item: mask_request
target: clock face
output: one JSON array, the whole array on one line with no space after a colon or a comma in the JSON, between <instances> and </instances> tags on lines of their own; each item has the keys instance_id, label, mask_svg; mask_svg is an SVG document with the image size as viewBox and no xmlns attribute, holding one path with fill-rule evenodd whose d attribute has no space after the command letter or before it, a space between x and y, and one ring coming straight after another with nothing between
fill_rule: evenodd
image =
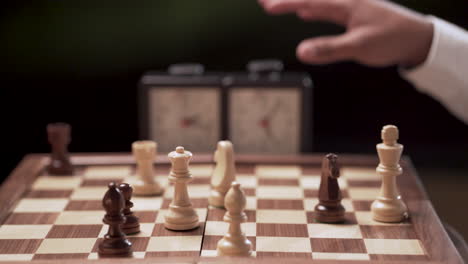
<instances>
[{"instance_id":1,"label":"clock face","mask_svg":"<svg viewBox=\"0 0 468 264\"><path fill-rule=\"evenodd\" d=\"M235 146L236 152L251 153L290 154L300 152L300 147L301 93L299 88L243 88L232 88L230 93L229 114L229 133L230 139Z\"/></svg>"},{"instance_id":2,"label":"clock face","mask_svg":"<svg viewBox=\"0 0 468 264\"><path fill-rule=\"evenodd\" d=\"M155 140L158 144L158 152L165 152L173 151L178 146L183 146L188 150L194 152L212 152L216 147L217 142L220 138L220 93L218 88L201 88L197 87L193 88L187 87L182 88L170 87L167 88L159 87L150 90L149 95L149 107L150 111L149 115L150 139Z\"/></svg>"}]
</instances>

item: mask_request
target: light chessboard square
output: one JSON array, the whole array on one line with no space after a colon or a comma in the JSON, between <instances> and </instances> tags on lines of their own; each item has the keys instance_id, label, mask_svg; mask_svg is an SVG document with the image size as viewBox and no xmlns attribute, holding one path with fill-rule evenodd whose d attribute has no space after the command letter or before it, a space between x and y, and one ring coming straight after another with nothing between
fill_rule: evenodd
<instances>
[{"instance_id":1,"label":"light chessboard square","mask_svg":"<svg viewBox=\"0 0 468 264\"><path fill-rule=\"evenodd\" d=\"M84 178L108 179L123 178L131 174L131 168L132 167L123 165L124 166L111 166L108 165L104 166L89 166L85 169L84 174Z\"/></svg>"},{"instance_id":2,"label":"light chessboard square","mask_svg":"<svg viewBox=\"0 0 468 264\"><path fill-rule=\"evenodd\" d=\"M214 166L213 165L201 164L191 164L189 168L190 172L193 176L194 177L210 177L213 172L214 168Z\"/></svg>"},{"instance_id":3,"label":"light chessboard square","mask_svg":"<svg viewBox=\"0 0 468 264\"><path fill-rule=\"evenodd\" d=\"M2 225L0 228L0 239L40 239L45 238L52 226L53 225Z\"/></svg>"},{"instance_id":4,"label":"light chessboard square","mask_svg":"<svg viewBox=\"0 0 468 264\"><path fill-rule=\"evenodd\" d=\"M0 261L29 261L33 259L34 254L0 254Z\"/></svg>"},{"instance_id":5,"label":"light chessboard square","mask_svg":"<svg viewBox=\"0 0 468 264\"><path fill-rule=\"evenodd\" d=\"M253 188L257 187L258 183L258 179L254 175L242 176L236 175L236 182L240 183L242 188Z\"/></svg>"},{"instance_id":6,"label":"light chessboard square","mask_svg":"<svg viewBox=\"0 0 468 264\"><path fill-rule=\"evenodd\" d=\"M309 237L314 238L362 238L362 236L359 225L339 224L330 224L315 223L307 225Z\"/></svg>"},{"instance_id":7,"label":"light chessboard square","mask_svg":"<svg viewBox=\"0 0 468 264\"><path fill-rule=\"evenodd\" d=\"M402 255L423 255L425 254L419 240L415 239L363 239L366 246L367 250L369 254L381 254Z\"/></svg>"},{"instance_id":8,"label":"light chessboard square","mask_svg":"<svg viewBox=\"0 0 468 264\"><path fill-rule=\"evenodd\" d=\"M349 196L354 200L370 200L372 201L376 199L380 192L380 188L372 188L360 187L358 188L352 188L348 189Z\"/></svg>"},{"instance_id":9,"label":"light chessboard square","mask_svg":"<svg viewBox=\"0 0 468 264\"><path fill-rule=\"evenodd\" d=\"M368 254L358 253L334 253L318 252L314 252L312 253L312 257L313 259L334 260L370 260L370 258Z\"/></svg>"},{"instance_id":10,"label":"light chessboard square","mask_svg":"<svg viewBox=\"0 0 468 264\"><path fill-rule=\"evenodd\" d=\"M230 225L226 222L214 221L207 221L205 227L205 231L204 235L224 236L227 232ZM247 236L255 236L256 234L256 223L248 222L241 224L242 230Z\"/></svg>"},{"instance_id":11,"label":"light chessboard square","mask_svg":"<svg viewBox=\"0 0 468 264\"><path fill-rule=\"evenodd\" d=\"M133 209L131 210L135 212L142 211L156 211L160 209L162 205L163 201L163 197L132 197L132 201L134 205Z\"/></svg>"},{"instance_id":12,"label":"light chessboard square","mask_svg":"<svg viewBox=\"0 0 468 264\"><path fill-rule=\"evenodd\" d=\"M83 187L76 189L75 189L70 198L73 200L102 200L108 188L104 186L102 187Z\"/></svg>"},{"instance_id":13,"label":"light chessboard square","mask_svg":"<svg viewBox=\"0 0 468 264\"><path fill-rule=\"evenodd\" d=\"M258 187L257 188L257 198L266 199L302 199L304 196L303 190L299 187L287 186L260 186Z\"/></svg>"},{"instance_id":14,"label":"light chessboard square","mask_svg":"<svg viewBox=\"0 0 468 264\"><path fill-rule=\"evenodd\" d=\"M151 237L148 245L146 250L147 252L156 251L200 251L202 242L202 236L165 236L163 237Z\"/></svg>"},{"instance_id":15,"label":"light chessboard square","mask_svg":"<svg viewBox=\"0 0 468 264\"><path fill-rule=\"evenodd\" d=\"M36 180L32 186L33 191L34 190L56 190L73 189L79 187L83 178L76 176L61 177L53 176L41 176Z\"/></svg>"},{"instance_id":16,"label":"light chessboard square","mask_svg":"<svg viewBox=\"0 0 468 264\"><path fill-rule=\"evenodd\" d=\"M191 198L207 198L209 195L210 190L210 186L208 185L190 185L190 182L187 187L190 199ZM167 187L164 194L164 198L172 199L174 196L174 186L172 185Z\"/></svg>"},{"instance_id":17,"label":"light chessboard square","mask_svg":"<svg viewBox=\"0 0 468 264\"><path fill-rule=\"evenodd\" d=\"M392 226L407 225L411 224L409 222L395 223L390 223L380 222L373 220L371 211L356 211L355 214L356 219L359 225L373 225Z\"/></svg>"},{"instance_id":18,"label":"light chessboard square","mask_svg":"<svg viewBox=\"0 0 468 264\"><path fill-rule=\"evenodd\" d=\"M309 238L297 237L266 237L256 236L256 252L303 252L308 253L312 252L311 244Z\"/></svg>"},{"instance_id":19,"label":"light chessboard square","mask_svg":"<svg viewBox=\"0 0 468 264\"><path fill-rule=\"evenodd\" d=\"M259 165L255 167L255 174L260 178L283 179L292 179L299 178L302 173L302 170L300 166L290 165L292 166L282 165Z\"/></svg>"},{"instance_id":20,"label":"light chessboard square","mask_svg":"<svg viewBox=\"0 0 468 264\"><path fill-rule=\"evenodd\" d=\"M60 212L64 209L68 202L68 199L35 199L23 198L19 203L14 210L14 212Z\"/></svg>"},{"instance_id":21,"label":"light chessboard square","mask_svg":"<svg viewBox=\"0 0 468 264\"><path fill-rule=\"evenodd\" d=\"M69 238L67 239L44 239L39 247L36 252L38 254L45 254L74 253L90 253L93 247L97 240L96 238Z\"/></svg>"},{"instance_id":22,"label":"light chessboard square","mask_svg":"<svg viewBox=\"0 0 468 264\"><path fill-rule=\"evenodd\" d=\"M60 214L57 218L54 224L57 225L78 225L83 224L81 225L88 224L102 224L102 220L104 215L104 213L100 211L65 211L60 213Z\"/></svg>"},{"instance_id":23,"label":"light chessboard square","mask_svg":"<svg viewBox=\"0 0 468 264\"><path fill-rule=\"evenodd\" d=\"M305 211L301 210L270 210L256 209L256 223L275 223L282 224L280 223L287 224L307 224L307 219Z\"/></svg>"},{"instance_id":24,"label":"light chessboard square","mask_svg":"<svg viewBox=\"0 0 468 264\"><path fill-rule=\"evenodd\" d=\"M376 172L375 168L363 167L348 167L346 166L341 168L340 172L342 177L349 179L358 180L378 180L381 178L380 177ZM374 166L377 167L378 163Z\"/></svg>"}]
</instances>

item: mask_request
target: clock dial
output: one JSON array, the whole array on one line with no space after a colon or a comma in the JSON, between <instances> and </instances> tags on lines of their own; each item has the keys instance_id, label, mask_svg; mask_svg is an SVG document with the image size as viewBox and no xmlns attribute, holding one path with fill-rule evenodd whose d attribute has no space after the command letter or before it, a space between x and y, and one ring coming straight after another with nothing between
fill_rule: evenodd
<instances>
[{"instance_id":1,"label":"clock dial","mask_svg":"<svg viewBox=\"0 0 468 264\"><path fill-rule=\"evenodd\" d=\"M149 116L150 124L150 137L158 143L158 150L162 152L172 151L175 147L180 145L191 151L200 152L212 152L220 138L220 96L218 88L201 88L197 87L193 88L177 88L173 87L163 88L159 87L156 89L151 89L149 94L150 110Z\"/></svg>"},{"instance_id":2,"label":"clock dial","mask_svg":"<svg viewBox=\"0 0 468 264\"><path fill-rule=\"evenodd\" d=\"M236 147L237 152L250 153L260 153L283 154L298 153L300 149L300 131L301 109L300 88L243 88L233 88L230 93L229 130L230 139Z\"/></svg>"}]
</instances>

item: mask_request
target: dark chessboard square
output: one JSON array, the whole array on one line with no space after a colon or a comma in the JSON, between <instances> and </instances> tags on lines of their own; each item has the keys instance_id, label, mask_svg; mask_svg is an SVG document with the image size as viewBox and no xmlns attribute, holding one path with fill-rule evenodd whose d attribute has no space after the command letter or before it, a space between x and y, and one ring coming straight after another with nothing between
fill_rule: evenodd
<instances>
[{"instance_id":1,"label":"dark chessboard square","mask_svg":"<svg viewBox=\"0 0 468 264\"><path fill-rule=\"evenodd\" d=\"M257 208L260 209L276 209L297 210L303 210L304 208L304 204L302 199L300 200L283 200L263 199L258 199L257 202Z\"/></svg>"},{"instance_id":2,"label":"dark chessboard square","mask_svg":"<svg viewBox=\"0 0 468 264\"><path fill-rule=\"evenodd\" d=\"M321 167L319 166L308 165L304 165L303 167L302 165L302 175L315 176L320 176L321 174Z\"/></svg>"},{"instance_id":3,"label":"dark chessboard square","mask_svg":"<svg viewBox=\"0 0 468 264\"><path fill-rule=\"evenodd\" d=\"M311 253L295 252L256 252L256 256L259 257L266 257L273 258L271 257L288 258L312 258L312 254Z\"/></svg>"},{"instance_id":4,"label":"dark chessboard square","mask_svg":"<svg viewBox=\"0 0 468 264\"><path fill-rule=\"evenodd\" d=\"M208 210L207 217L207 221L223 221L223 218L226 212L226 210L218 208L209 208Z\"/></svg>"},{"instance_id":5,"label":"dark chessboard square","mask_svg":"<svg viewBox=\"0 0 468 264\"><path fill-rule=\"evenodd\" d=\"M154 168L155 173L158 175L169 175L171 169L171 165L169 164L157 164Z\"/></svg>"},{"instance_id":6,"label":"dark chessboard square","mask_svg":"<svg viewBox=\"0 0 468 264\"><path fill-rule=\"evenodd\" d=\"M199 227L191 230L184 231L180 231L170 230L164 227L164 224L160 223L155 224L155 226L152 233L152 236L201 236L204 234L205 222L200 222L200 223Z\"/></svg>"},{"instance_id":7,"label":"dark chessboard square","mask_svg":"<svg viewBox=\"0 0 468 264\"><path fill-rule=\"evenodd\" d=\"M318 189L304 189L304 197L307 198L318 198Z\"/></svg>"},{"instance_id":8,"label":"dark chessboard square","mask_svg":"<svg viewBox=\"0 0 468 264\"><path fill-rule=\"evenodd\" d=\"M198 257L199 255L199 251L163 251L159 252L146 252L145 257L145 258L162 257Z\"/></svg>"},{"instance_id":9,"label":"dark chessboard square","mask_svg":"<svg viewBox=\"0 0 468 264\"><path fill-rule=\"evenodd\" d=\"M103 211L104 209L101 200L70 200L68 204L66 205L65 210L68 211L93 211L98 210Z\"/></svg>"},{"instance_id":10,"label":"dark chessboard square","mask_svg":"<svg viewBox=\"0 0 468 264\"><path fill-rule=\"evenodd\" d=\"M223 236L219 236L205 235L203 239L202 251L203 250L216 250L218 241L223 238ZM252 250L255 251L256 249L256 237L254 236L247 236L247 238L252 244Z\"/></svg>"},{"instance_id":11,"label":"dark chessboard square","mask_svg":"<svg viewBox=\"0 0 468 264\"><path fill-rule=\"evenodd\" d=\"M257 236L276 237L309 237L308 233L307 224L280 224L260 223L256 223L256 232Z\"/></svg>"},{"instance_id":12,"label":"dark chessboard square","mask_svg":"<svg viewBox=\"0 0 468 264\"><path fill-rule=\"evenodd\" d=\"M150 238L148 237L137 237L127 236L128 240L132 243L132 248L134 252L142 252L146 251Z\"/></svg>"},{"instance_id":13,"label":"dark chessboard square","mask_svg":"<svg viewBox=\"0 0 468 264\"><path fill-rule=\"evenodd\" d=\"M354 180L348 179L347 182L349 187L380 187L382 183L380 180Z\"/></svg>"},{"instance_id":14,"label":"dark chessboard square","mask_svg":"<svg viewBox=\"0 0 468 264\"><path fill-rule=\"evenodd\" d=\"M70 259L87 259L89 255L89 253L64 253L62 254L36 254L33 256L33 260L51 260Z\"/></svg>"},{"instance_id":15,"label":"dark chessboard square","mask_svg":"<svg viewBox=\"0 0 468 264\"><path fill-rule=\"evenodd\" d=\"M363 239L347 239L339 238L341 239L329 238L311 238L311 244L313 252L318 252L341 253L367 253L365 245Z\"/></svg>"},{"instance_id":16,"label":"dark chessboard square","mask_svg":"<svg viewBox=\"0 0 468 264\"><path fill-rule=\"evenodd\" d=\"M66 198L70 197L73 191L74 190L31 190L26 194L26 198Z\"/></svg>"},{"instance_id":17,"label":"dark chessboard square","mask_svg":"<svg viewBox=\"0 0 468 264\"><path fill-rule=\"evenodd\" d=\"M246 196L256 196L256 189L254 188L242 188L242 189L244 192Z\"/></svg>"},{"instance_id":18,"label":"dark chessboard square","mask_svg":"<svg viewBox=\"0 0 468 264\"><path fill-rule=\"evenodd\" d=\"M204 184L202 185L209 184L210 184L211 179L208 177L193 177L193 179L190 183L191 185Z\"/></svg>"},{"instance_id":19,"label":"dark chessboard square","mask_svg":"<svg viewBox=\"0 0 468 264\"><path fill-rule=\"evenodd\" d=\"M205 198L191 198L190 201L192 204L193 208L207 208L208 206L208 200ZM171 202L172 202L172 198L170 199L163 199L162 206L161 204L161 209L168 209Z\"/></svg>"},{"instance_id":20,"label":"dark chessboard square","mask_svg":"<svg viewBox=\"0 0 468 264\"><path fill-rule=\"evenodd\" d=\"M275 179L262 178L258 179L258 185L265 186L263 185L282 186L299 186L299 180L297 179Z\"/></svg>"},{"instance_id":21,"label":"dark chessboard square","mask_svg":"<svg viewBox=\"0 0 468 264\"><path fill-rule=\"evenodd\" d=\"M352 212L345 212L345 221L342 223L339 224L348 225L356 225L358 224L357 221L355 214ZM315 220L315 212L306 212L307 222L308 223L320 223Z\"/></svg>"},{"instance_id":22,"label":"dark chessboard square","mask_svg":"<svg viewBox=\"0 0 468 264\"><path fill-rule=\"evenodd\" d=\"M123 180L120 178L116 178L112 179L84 179L82 183L81 184L82 187L105 187L111 182L122 183Z\"/></svg>"},{"instance_id":23,"label":"dark chessboard square","mask_svg":"<svg viewBox=\"0 0 468 264\"><path fill-rule=\"evenodd\" d=\"M0 254L31 254L36 252L42 241L42 239L0 239Z\"/></svg>"},{"instance_id":24,"label":"dark chessboard square","mask_svg":"<svg viewBox=\"0 0 468 264\"><path fill-rule=\"evenodd\" d=\"M360 227L363 238L380 239L419 239L414 229L411 225L384 226L362 225Z\"/></svg>"},{"instance_id":25,"label":"dark chessboard square","mask_svg":"<svg viewBox=\"0 0 468 264\"><path fill-rule=\"evenodd\" d=\"M10 225L25 225L46 224L53 224L57 218L59 214L60 213L12 213L7 219L5 223L3 224Z\"/></svg>"},{"instance_id":26,"label":"dark chessboard square","mask_svg":"<svg viewBox=\"0 0 468 264\"><path fill-rule=\"evenodd\" d=\"M157 217L158 213L157 211L135 211L134 214L136 216L139 218L139 222L142 223L154 223Z\"/></svg>"},{"instance_id":27,"label":"dark chessboard square","mask_svg":"<svg viewBox=\"0 0 468 264\"><path fill-rule=\"evenodd\" d=\"M371 209L371 205L373 201L359 200L353 200L352 203L355 210L356 211L370 211Z\"/></svg>"},{"instance_id":28,"label":"dark chessboard square","mask_svg":"<svg viewBox=\"0 0 468 264\"><path fill-rule=\"evenodd\" d=\"M247 217L247 221L245 222L256 222L256 211L254 210L244 210L244 214L245 213Z\"/></svg>"},{"instance_id":29,"label":"dark chessboard square","mask_svg":"<svg viewBox=\"0 0 468 264\"><path fill-rule=\"evenodd\" d=\"M429 257L425 255L403 255L383 254L369 254L369 256L371 260L384 261L403 261L407 262L414 261L428 261Z\"/></svg>"},{"instance_id":30,"label":"dark chessboard square","mask_svg":"<svg viewBox=\"0 0 468 264\"><path fill-rule=\"evenodd\" d=\"M97 238L102 228L102 225L54 225L49 232L45 238Z\"/></svg>"},{"instance_id":31,"label":"dark chessboard square","mask_svg":"<svg viewBox=\"0 0 468 264\"><path fill-rule=\"evenodd\" d=\"M218 241L224 237L222 236L217 236L209 235L205 235L203 239L202 250L216 250Z\"/></svg>"},{"instance_id":32,"label":"dark chessboard square","mask_svg":"<svg viewBox=\"0 0 468 264\"><path fill-rule=\"evenodd\" d=\"M236 173L241 174L249 174L254 175L255 173L255 165L242 164L238 164L237 166L236 164Z\"/></svg>"}]
</instances>

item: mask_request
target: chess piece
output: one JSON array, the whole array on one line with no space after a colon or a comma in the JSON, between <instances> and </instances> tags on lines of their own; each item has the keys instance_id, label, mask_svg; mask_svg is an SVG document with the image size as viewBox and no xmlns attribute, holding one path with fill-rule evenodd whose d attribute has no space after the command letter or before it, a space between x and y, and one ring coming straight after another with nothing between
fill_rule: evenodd
<instances>
[{"instance_id":1,"label":"chess piece","mask_svg":"<svg viewBox=\"0 0 468 264\"><path fill-rule=\"evenodd\" d=\"M122 226L122 231L127 235L134 234L140 232L140 226L138 216L137 218L131 210L132 206L133 208L133 203L130 201L132 196L133 190L133 188L127 183L121 183L118 187L122 194L124 198L125 202L125 206L123 210L123 213L125 217L125 221L123 225Z\"/></svg>"},{"instance_id":2,"label":"chess piece","mask_svg":"<svg viewBox=\"0 0 468 264\"><path fill-rule=\"evenodd\" d=\"M331 153L324 156L322 163L321 180L319 190L319 203L315 207L315 218L318 222L331 223L344 222L345 210L341 203L342 196L338 182L338 178L340 175L340 169L338 163L338 156Z\"/></svg>"},{"instance_id":3,"label":"chess piece","mask_svg":"<svg viewBox=\"0 0 468 264\"><path fill-rule=\"evenodd\" d=\"M377 145L377 149L380 162L376 170L382 177L382 183L380 193L376 200L371 204L371 209L374 220L382 222L400 222L408 217L407 207L402 200L396 184L396 177L402 174L402 169L399 164L399 162L403 149L403 145L397 143L399 135L398 128L392 125L388 125L383 127L381 135L383 142Z\"/></svg>"},{"instance_id":4,"label":"chess piece","mask_svg":"<svg viewBox=\"0 0 468 264\"><path fill-rule=\"evenodd\" d=\"M211 206L224 208L224 204L225 196L231 186L231 184L235 179L235 162L234 157L233 146L230 141L219 141L217 145L217 149L214 155L214 159L216 163L216 166L213 173L211 181L211 192L209 198L209 203Z\"/></svg>"},{"instance_id":5,"label":"chess piece","mask_svg":"<svg viewBox=\"0 0 468 264\"><path fill-rule=\"evenodd\" d=\"M154 172L153 163L156 156L157 150L157 143L153 141L146 140L144 141L137 141L132 144L132 148L133 154L136 160L137 166L137 175L138 179L133 185L133 191L134 195L139 196L146 196L161 195L164 190L159 183L155 180L154 176Z\"/></svg>"},{"instance_id":6,"label":"chess piece","mask_svg":"<svg viewBox=\"0 0 468 264\"><path fill-rule=\"evenodd\" d=\"M103 199L103 206L106 212L102 222L109 225L108 233L105 235L103 240L99 243L98 252L99 257L128 257L132 255L132 245L130 241L128 241L125 235L122 231L121 226L125 221L125 217L123 213L123 210L125 206L125 201L123 196L116 184L113 182L108 185L108 190Z\"/></svg>"},{"instance_id":7,"label":"chess piece","mask_svg":"<svg viewBox=\"0 0 468 264\"><path fill-rule=\"evenodd\" d=\"M68 150L68 145L70 144L71 138L70 134L71 132L71 128L69 124L63 123L52 123L47 125L48 140L51 145L51 158L50 163L48 167L48 173L52 175L73 175L73 167L70 161Z\"/></svg>"},{"instance_id":8,"label":"chess piece","mask_svg":"<svg viewBox=\"0 0 468 264\"><path fill-rule=\"evenodd\" d=\"M171 171L169 177L170 182L174 183L174 196L173 200L169 206L169 210L165 217L165 221L164 225L167 229L176 230L190 230L199 227L199 218L190 201L186 184L192 180L192 176L188 169L189 162L192 156L192 152L186 151L180 146L175 149L177 150L167 154L172 164Z\"/></svg>"},{"instance_id":9,"label":"chess piece","mask_svg":"<svg viewBox=\"0 0 468 264\"><path fill-rule=\"evenodd\" d=\"M247 217L244 211L246 204L246 200L244 192L240 189L240 184L236 182L232 182L232 186L226 195L225 200L225 206L227 210L224 216L224 221L229 223L229 228L227 233L217 244L217 252L218 256L250 256L252 252L252 244L241 230L241 223L246 221Z\"/></svg>"}]
</instances>

